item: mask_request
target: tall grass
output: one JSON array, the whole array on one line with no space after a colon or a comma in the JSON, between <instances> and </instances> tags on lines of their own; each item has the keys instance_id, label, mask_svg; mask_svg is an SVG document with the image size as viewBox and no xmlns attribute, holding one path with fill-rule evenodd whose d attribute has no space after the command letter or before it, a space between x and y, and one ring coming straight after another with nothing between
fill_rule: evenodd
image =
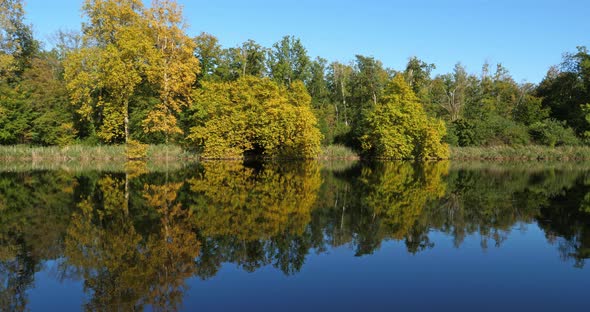
<instances>
[{"instance_id":1,"label":"tall grass","mask_svg":"<svg viewBox=\"0 0 590 312\"><path fill-rule=\"evenodd\" d=\"M12 161L0 161L0 172L18 172L41 171L53 171L55 170L76 173L91 172L127 172L132 171L137 168L129 168L130 163L123 160L112 160L82 161L74 160L64 161L42 160L38 161L26 160L16 160ZM130 164L137 164L141 169L147 172L168 172L180 170L196 163L191 161L173 160L169 161L165 160L151 160L144 163L136 162Z\"/></svg>"},{"instance_id":2,"label":"tall grass","mask_svg":"<svg viewBox=\"0 0 590 312\"><path fill-rule=\"evenodd\" d=\"M356 160L360 158L358 154L351 149L343 145L335 145L330 145L322 147L322 151L318 159L325 160L336 160L340 159L340 160L344 159L349 160Z\"/></svg>"},{"instance_id":3,"label":"tall grass","mask_svg":"<svg viewBox=\"0 0 590 312\"><path fill-rule=\"evenodd\" d=\"M77 161L106 161L119 160L124 161L126 158L125 145L100 145L96 146L74 145L62 147L55 146L43 147L34 147L23 145L16 145L14 146L0 146L0 160L4 161L23 160L28 160L39 161L43 160L64 161L76 160ZM198 159L196 154L184 151L181 147L173 145L149 145L147 149L147 158L153 160L176 159Z\"/></svg>"},{"instance_id":4,"label":"tall grass","mask_svg":"<svg viewBox=\"0 0 590 312\"><path fill-rule=\"evenodd\" d=\"M52 146L48 147L34 147L21 145L13 146L0 146L0 162L27 161L76 161L80 162L103 161L126 161L125 145L103 145L95 146L75 145L63 147ZM496 161L509 160L555 160L559 161L572 160L590 160L590 146L568 146L552 147L532 145L524 146L463 147L452 147L450 160L492 160ZM147 150L147 158L152 161L165 160L195 160L199 158L197 154L183 150L180 146L173 145L148 145ZM318 159L323 160L357 160L361 157L353 150L343 145L330 145L323 147Z\"/></svg>"},{"instance_id":5,"label":"tall grass","mask_svg":"<svg viewBox=\"0 0 590 312\"><path fill-rule=\"evenodd\" d=\"M544 161L530 160L513 160L501 161L479 160L465 160L461 161L451 161L451 170L472 170L479 171L484 170L490 172L503 172L508 170L511 171L532 173L537 172L545 172L549 170L562 171L590 171L590 160L568 161L548 160Z\"/></svg>"},{"instance_id":6,"label":"tall grass","mask_svg":"<svg viewBox=\"0 0 590 312\"><path fill-rule=\"evenodd\" d=\"M537 161L556 160L566 161L575 160L590 160L590 146L565 146L553 147L533 145L527 145L523 146L503 146L481 147L451 147L451 160L495 160L499 161L506 160L533 160Z\"/></svg>"}]
</instances>

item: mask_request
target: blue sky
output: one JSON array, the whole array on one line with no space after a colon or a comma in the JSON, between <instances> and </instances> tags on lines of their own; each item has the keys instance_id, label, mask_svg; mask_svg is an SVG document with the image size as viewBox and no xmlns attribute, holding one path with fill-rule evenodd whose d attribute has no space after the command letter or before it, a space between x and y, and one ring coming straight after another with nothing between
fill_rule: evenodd
<instances>
[{"instance_id":1,"label":"blue sky","mask_svg":"<svg viewBox=\"0 0 590 312\"><path fill-rule=\"evenodd\" d=\"M374 56L387 66L396 69L402 69L410 56L416 56L437 66L435 73L448 73L459 60L471 73L478 73L485 61L494 64L500 62L509 69L516 81L540 82L550 65L559 64L563 52L572 51L579 45L590 46L590 1L586 0L494 0L414 0L387 1L369 0L288 0L278 1L258 0L238 1L226 0L204 1L177 0L185 7L184 14L190 26L189 35L193 36L203 31L216 35L225 47L235 46L250 38L265 46L270 46L284 35L293 35L300 38L312 57L321 56L331 61L349 62L357 54ZM25 0L28 21L33 24L37 37L45 40L58 29L79 29L82 18L80 9L82 0Z\"/></svg>"}]
</instances>

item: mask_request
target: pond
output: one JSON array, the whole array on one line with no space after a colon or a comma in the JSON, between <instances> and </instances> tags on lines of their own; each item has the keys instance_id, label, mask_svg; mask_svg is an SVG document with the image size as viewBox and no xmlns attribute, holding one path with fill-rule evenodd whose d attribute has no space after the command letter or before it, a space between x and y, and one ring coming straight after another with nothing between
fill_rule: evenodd
<instances>
[{"instance_id":1,"label":"pond","mask_svg":"<svg viewBox=\"0 0 590 312\"><path fill-rule=\"evenodd\" d=\"M141 163L124 165L123 169L101 168L3 169L0 173L0 311L156 310L207 311L284 311L335 310L339 311L398 310L491 310L586 311L589 305L590 271L585 261L590 257L590 163L429 163L420 165L404 162L338 162L274 163L206 162L153 168Z\"/></svg>"}]
</instances>

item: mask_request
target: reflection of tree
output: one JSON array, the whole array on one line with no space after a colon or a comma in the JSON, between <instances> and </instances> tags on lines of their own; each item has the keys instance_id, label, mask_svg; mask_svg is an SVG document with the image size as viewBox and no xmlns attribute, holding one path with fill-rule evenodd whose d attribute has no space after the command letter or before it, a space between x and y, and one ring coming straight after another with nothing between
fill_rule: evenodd
<instances>
[{"instance_id":1,"label":"reflection of tree","mask_svg":"<svg viewBox=\"0 0 590 312\"><path fill-rule=\"evenodd\" d=\"M73 214L66 240L66 255L70 264L77 268L85 281L85 287L93 292L92 300L86 305L89 310L111 310L115 307L122 310L140 309L147 304L166 309L174 309L181 302L185 279L193 275L194 269L194 260L198 252L198 245L190 219L190 213L182 208L176 201L177 192L183 183L171 183L163 185L146 185L143 192L146 202L146 209L153 209L159 217L160 223L158 230L143 237L138 231L135 221L129 213L125 191L125 178L107 175L99 180L97 193L79 203L78 210Z\"/></svg>"},{"instance_id":2,"label":"reflection of tree","mask_svg":"<svg viewBox=\"0 0 590 312\"><path fill-rule=\"evenodd\" d=\"M538 223L564 260L573 261L580 267L590 256L590 175L579 170L550 169L549 170L463 168L449 170L447 163L427 163L419 166L406 163L363 163L334 170L320 169L318 164L310 163L243 165L239 163L216 162L202 164L165 174L149 172L139 163L120 173L45 171L26 173L0 173L0 310L26 310L27 292L32 286L34 274L41 269L45 260L62 259L62 278L82 278L91 299L86 306L88 310L142 309L150 305L156 309L173 310L180 307L187 277L209 278L215 275L223 263L232 263L249 272L271 264L287 274L298 273L310 251L323 252L333 247L348 245L359 255L372 253L387 239L403 241L410 253L434 246L428 235L434 230L451 235L458 247L466 236L480 235L484 249L489 242L499 246L519 223Z\"/></svg>"},{"instance_id":3,"label":"reflection of tree","mask_svg":"<svg viewBox=\"0 0 590 312\"><path fill-rule=\"evenodd\" d=\"M0 310L5 311L22 311L26 310L27 299L26 294L27 289L33 284L33 277L36 270L34 261L25 253L16 250L14 254L6 254L4 249L0 259Z\"/></svg>"},{"instance_id":4,"label":"reflection of tree","mask_svg":"<svg viewBox=\"0 0 590 312\"><path fill-rule=\"evenodd\" d=\"M490 239L497 247L505 240L516 223L532 223L539 214L541 209L550 205L550 199L560 195L575 184L578 174L574 172L562 172L553 170L531 171L525 169L497 170L455 170L449 177L449 189L445 197L441 208L431 214L431 218L434 227L453 235L457 247L467 235L478 233L481 237L481 246L486 249Z\"/></svg>"},{"instance_id":5,"label":"reflection of tree","mask_svg":"<svg viewBox=\"0 0 590 312\"><path fill-rule=\"evenodd\" d=\"M544 229L550 242L557 243L559 252L561 257L564 261L572 259L575 263L575 267L583 267L586 259L590 258L590 212L586 209L590 195L590 175L586 174L586 181L582 178L571 188L566 190L550 200L550 204L542 208L538 220L539 226Z\"/></svg>"},{"instance_id":6,"label":"reflection of tree","mask_svg":"<svg viewBox=\"0 0 590 312\"><path fill-rule=\"evenodd\" d=\"M433 246L427 234L434 229L453 235L457 247L467 235L480 234L482 248L486 248L490 239L497 247L505 240L515 224L534 222L545 209L550 209L560 202L577 211L583 210L584 192L572 192L579 183L579 171L545 170L530 170L519 168L486 170L482 168L451 170L448 175L445 163L412 166L406 163L381 163L379 164L362 165L343 171L323 171L325 184L321 189L319 207L313 214L311 226L314 240L312 245L324 250L326 244L337 246L348 243L355 247L359 255L373 252L384 239L404 240L409 251L414 252ZM564 241L571 245L583 237L577 233ZM546 218L550 222L568 213L562 211ZM571 218L563 222L564 229L575 223ZM573 249L580 255L584 249L580 246ZM577 200L561 198L564 194ZM564 244L563 250L572 250Z\"/></svg>"},{"instance_id":7,"label":"reflection of tree","mask_svg":"<svg viewBox=\"0 0 590 312\"><path fill-rule=\"evenodd\" d=\"M61 171L53 172L38 172L34 174L24 174L0 173L0 311L17 311L26 310L27 297L26 292L33 284L33 276L41 267L40 263L45 260L58 258L62 252L60 242L67 223L70 208L72 204L73 189L77 184L73 176Z\"/></svg>"},{"instance_id":8,"label":"reflection of tree","mask_svg":"<svg viewBox=\"0 0 590 312\"><path fill-rule=\"evenodd\" d=\"M367 181L367 194L365 200L367 206L372 210L374 215L380 217L386 236L396 239L405 239L409 251L414 252L431 246L426 235L428 231L428 216L424 211L428 203L444 196L446 187L442 179L448 172L448 162L427 163L415 165L405 162L386 162L380 164L374 170L368 169L362 172L361 180Z\"/></svg>"},{"instance_id":9,"label":"reflection of tree","mask_svg":"<svg viewBox=\"0 0 590 312\"><path fill-rule=\"evenodd\" d=\"M324 232L329 238L332 245L352 244L356 249L357 255L369 254L379 247L382 241L389 238L399 240L404 239L409 251L414 252L432 246L428 238L428 215L425 210L429 204L443 196L446 188L443 178L448 173L448 162L416 164L401 162L380 162L366 166L360 166L344 171L334 173L337 179L332 179L329 174L325 179L332 186L324 186L320 204L331 208L318 210L319 216L313 216L312 233ZM316 241L314 245L322 246ZM321 237L316 233L313 237Z\"/></svg>"},{"instance_id":10,"label":"reflection of tree","mask_svg":"<svg viewBox=\"0 0 590 312\"><path fill-rule=\"evenodd\" d=\"M317 197L317 191L321 183L318 166L314 163L297 163L280 166L269 164L256 168L247 167L239 163L229 162L206 162L198 176L189 181L191 188L195 223L204 239L202 256L198 263L216 266L223 261L234 261L247 270L253 270L264 265L272 263L287 273L296 271L300 268L309 249L309 240L304 238L306 227L310 223L311 209ZM203 270L203 277L209 276L217 269L212 268Z\"/></svg>"},{"instance_id":11,"label":"reflection of tree","mask_svg":"<svg viewBox=\"0 0 590 312\"><path fill-rule=\"evenodd\" d=\"M190 210L183 209L180 203L176 203L177 194L183 183L169 183L165 185L146 185L144 193L148 206L156 209L161 217L160 233L149 237L147 247L150 259L147 285L151 285L149 298L153 298L152 304L165 310L178 306L181 302L185 286L185 280L195 274L195 259L198 255L199 247L191 217Z\"/></svg>"}]
</instances>

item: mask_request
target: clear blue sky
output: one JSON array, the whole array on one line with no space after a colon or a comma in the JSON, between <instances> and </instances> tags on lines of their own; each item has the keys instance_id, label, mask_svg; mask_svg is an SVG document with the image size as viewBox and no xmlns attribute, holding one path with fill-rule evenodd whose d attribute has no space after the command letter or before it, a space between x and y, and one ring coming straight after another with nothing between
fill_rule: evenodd
<instances>
[{"instance_id":1,"label":"clear blue sky","mask_svg":"<svg viewBox=\"0 0 590 312\"><path fill-rule=\"evenodd\" d=\"M225 47L235 46L249 38L269 47L285 34L300 37L312 57L321 56L331 61L349 62L357 54L369 55L381 60L388 67L401 70L411 55L437 65L436 73L448 72L459 61L465 65L470 73L478 73L484 61L494 64L500 62L508 68L517 81L540 82L550 65L559 64L563 52L572 51L579 45L590 46L590 0L430 0L404 1L368 0L274 0L226 0L204 1L177 0L185 7L184 15L190 25L189 35L193 36L203 31L216 35ZM38 38L45 40L58 29L79 29L82 18L80 10L82 0L25 0L28 19L33 25Z\"/></svg>"}]
</instances>

